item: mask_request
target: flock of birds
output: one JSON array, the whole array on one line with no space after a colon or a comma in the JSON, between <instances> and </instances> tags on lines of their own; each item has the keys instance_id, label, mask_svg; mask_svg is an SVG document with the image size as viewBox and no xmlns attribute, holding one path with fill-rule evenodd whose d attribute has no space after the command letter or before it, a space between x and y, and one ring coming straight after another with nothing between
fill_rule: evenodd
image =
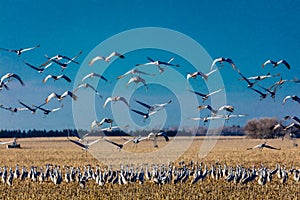
<instances>
[{"instance_id":1,"label":"flock of birds","mask_svg":"<svg viewBox=\"0 0 300 200\"><path fill-rule=\"evenodd\" d=\"M154 164L150 165L146 164L134 165L120 165L120 169L114 170L112 166L104 167L87 165L82 167L64 166L62 167L55 165L48 164L43 167L32 166L28 169L24 166L20 169L18 163L15 168L4 166L0 168L0 172L1 182L10 186L16 181L27 181L59 185L63 182L68 183L76 183L82 188L86 188L86 182L91 181L95 184L101 186L112 184L127 185L136 183L141 184L150 183L159 185L168 184L196 184L208 180L214 182L222 181L234 184L247 184L254 182L263 186L270 183L275 179L282 184L286 184L289 179L297 183L300 181L300 170L293 167L290 169L286 169L286 166L277 164L275 168L268 168L262 165L258 167L247 168L240 165L232 166L222 165L218 162L209 166L201 162L200 163L191 161L186 164L183 160L176 165L174 163L162 164Z\"/></svg>"},{"instance_id":2,"label":"flock of birds","mask_svg":"<svg viewBox=\"0 0 300 200\"><path fill-rule=\"evenodd\" d=\"M260 95L260 101L270 95L274 100L278 90L281 88L284 83L289 82L300 83L299 79L287 80L282 78L267 88L258 83L263 80L280 76L280 73L274 74L267 73L266 75L261 75L250 77L246 77L239 69L232 59L221 57L213 60L208 73L198 71L191 73L187 73L186 80L202 77L205 82L209 77L222 68L226 63L231 66L233 70L237 72L240 76L240 80L245 81L251 90ZM96 77L106 82L110 81L102 75L93 72L83 76L81 83L72 91L68 90L60 94L53 92L47 96L42 104L30 106L19 100L21 107L6 106L1 104L0 108L7 110L13 113L20 111L30 111L33 115L39 109L46 115L63 109L63 103L59 107L50 109L45 107L53 99L60 101L70 96L75 102L78 98L77 92L83 88L88 88L94 92L99 98L103 98L100 92L94 87L86 81ZM148 62L139 64L134 68L115 78L118 80L130 75L131 77L125 87L132 83L138 84L141 83L148 91L148 86L146 80L140 76L154 76L156 75L140 70L144 66L152 66L157 67L160 74L164 73L167 67L173 67L180 68L179 64L173 64L174 58L172 58L168 61L154 60L147 56ZM156 114L170 104L172 100L162 103L149 104L139 100L133 100L138 104L145 108L145 111L135 109L128 103L127 99L121 96L112 96L106 98L102 108L106 108L110 102L122 102L134 113L142 117L143 121ZM40 65L36 66L24 61L25 65L41 74L53 65L57 65L61 67L62 73L71 64L80 64L76 60L82 54L82 50L79 53L71 58L60 54L51 57L45 55L46 61ZM191 120L202 121L206 122L210 120L224 119L227 120L236 117L245 117L245 114L232 114L235 110L233 105L225 105L215 108L208 104L198 106L199 111L205 109L209 110L211 115L203 117L192 117ZM9 90L10 82L17 80L23 87L25 84L20 75L13 73L7 73L0 78L0 91L4 89ZM100 121L94 120L91 124L91 128L99 127L103 131L111 131L115 129L125 128L129 126L112 126L114 120L109 118L105 118ZM114 58L125 59L125 56L117 52L113 52L107 56L96 56L88 63L91 67L101 60L108 63ZM299 129L300 124L299 119L295 116L287 116L285 120L293 118L294 122L288 125L279 124L273 127L274 131L280 128L286 130ZM283 60L276 61L268 60L262 64L263 68L271 64L273 67L284 66L290 71L291 67L287 61ZM58 80L63 80L67 82L73 81L65 74L56 75L48 74L41 82L46 83L49 79ZM10 49L0 48L2 50L15 53L20 57L23 53L37 49L41 46L39 45L33 47L20 49ZM207 94L189 89L189 91L201 97L204 103L208 98L222 91L224 87ZM290 99L300 104L300 98L295 95L288 95L283 100L283 105ZM68 140L86 149L91 145L98 140L94 141L89 144L87 142L84 144L80 141ZM136 143L152 136L143 137L134 137L128 141ZM111 144L116 146L120 149L127 143L119 144L107 139L103 139ZM167 136L162 133L156 133L154 139L159 135ZM103 127L102 124L109 124L109 127ZM81 140L85 138L78 138Z\"/></svg>"}]
</instances>

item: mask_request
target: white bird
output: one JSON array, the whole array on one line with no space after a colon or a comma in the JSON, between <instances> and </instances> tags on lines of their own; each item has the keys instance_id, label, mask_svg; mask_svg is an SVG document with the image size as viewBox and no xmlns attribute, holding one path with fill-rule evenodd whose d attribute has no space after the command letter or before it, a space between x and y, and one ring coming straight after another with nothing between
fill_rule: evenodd
<instances>
[{"instance_id":1,"label":"white bird","mask_svg":"<svg viewBox=\"0 0 300 200\"><path fill-rule=\"evenodd\" d=\"M91 85L87 83L82 83L78 85L77 88L72 92L75 93L81 88L91 88L95 93L97 95L101 98L103 98L101 94L100 94L98 90L97 90Z\"/></svg>"},{"instance_id":2,"label":"white bird","mask_svg":"<svg viewBox=\"0 0 300 200\"><path fill-rule=\"evenodd\" d=\"M27 105L20 101L19 102L19 103L30 111L31 111L32 114L36 114L35 113L37 109L38 108L33 108ZM41 107L43 105L42 103Z\"/></svg>"},{"instance_id":3,"label":"white bird","mask_svg":"<svg viewBox=\"0 0 300 200\"><path fill-rule=\"evenodd\" d=\"M71 138L68 138L70 142L71 142L81 147L82 147L82 149L87 151L91 146L95 144L101 140L102 140L102 138L95 140L89 143L86 141L86 144L84 144L78 141L70 139Z\"/></svg>"},{"instance_id":4,"label":"white bird","mask_svg":"<svg viewBox=\"0 0 300 200\"><path fill-rule=\"evenodd\" d=\"M128 125L124 126L113 126L105 128L102 128L99 130L104 131L110 132L116 129L126 129L130 126Z\"/></svg>"},{"instance_id":5,"label":"white bird","mask_svg":"<svg viewBox=\"0 0 300 200\"><path fill-rule=\"evenodd\" d=\"M155 110L150 112L145 113L134 109L129 109L132 111L138 114L143 116L144 120L144 121L152 115L158 112L159 111Z\"/></svg>"},{"instance_id":6,"label":"white bird","mask_svg":"<svg viewBox=\"0 0 300 200\"><path fill-rule=\"evenodd\" d=\"M168 102L160 104L157 104L149 105L140 101L136 100L135 100L136 102L145 107L148 109L148 113L155 111L158 111L164 108L166 107L164 106L166 106L172 102L172 100L169 100Z\"/></svg>"},{"instance_id":7,"label":"white bird","mask_svg":"<svg viewBox=\"0 0 300 200\"><path fill-rule=\"evenodd\" d=\"M286 100L291 99L294 101L298 102L300 105L300 98L298 96L294 95L290 95L286 96L283 100L282 105L284 105L286 101Z\"/></svg>"},{"instance_id":8,"label":"white bird","mask_svg":"<svg viewBox=\"0 0 300 200\"><path fill-rule=\"evenodd\" d=\"M13 113L17 113L15 112L20 111L28 110L28 108L24 107L5 107L4 105L0 104L0 108L7 110Z\"/></svg>"},{"instance_id":9,"label":"white bird","mask_svg":"<svg viewBox=\"0 0 300 200\"><path fill-rule=\"evenodd\" d=\"M104 80L104 81L108 82L108 80L103 76L99 74L93 72L89 74L88 74L84 77L83 78L81 81L82 81L82 82L88 78L90 78L99 77L99 78Z\"/></svg>"},{"instance_id":10,"label":"white bird","mask_svg":"<svg viewBox=\"0 0 300 200\"><path fill-rule=\"evenodd\" d=\"M13 80L12 78L14 78L18 80L23 87L25 85L21 78L16 74L12 73L8 73L6 74L5 75L1 77L0 82L0 87L6 86L7 88L7 83Z\"/></svg>"},{"instance_id":11,"label":"white bird","mask_svg":"<svg viewBox=\"0 0 300 200\"><path fill-rule=\"evenodd\" d=\"M81 50L78 54L69 60L65 62L60 62L59 60L51 58L46 55L45 56L48 60L57 64L61 66L62 70L66 69L68 65L72 62L74 62L74 60L78 58L82 53L82 52Z\"/></svg>"},{"instance_id":12,"label":"white bird","mask_svg":"<svg viewBox=\"0 0 300 200\"><path fill-rule=\"evenodd\" d=\"M234 111L234 107L230 105L225 105L221 106L217 109L213 109L210 105L201 105L203 106L198 106L198 110L201 110L206 108L210 110L212 113L212 114L216 115L219 111L224 110L229 112L233 112Z\"/></svg>"},{"instance_id":13,"label":"white bird","mask_svg":"<svg viewBox=\"0 0 300 200\"><path fill-rule=\"evenodd\" d=\"M116 56L122 59L126 58L125 57L125 56L117 52L113 52L107 57L101 56L97 56L92 59L89 63L89 64L91 67L94 63L95 62L99 60L103 60L109 63L112 57Z\"/></svg>"},{"instance_id":14,"label":"white bird","mask_svg":"<svg viewBox=\"0 0 300 200\"><path fill-rule=\"evenodd\" d=\"M219 69L215 69L205 74L203 72L197 71L193 73L188 73L187 76L187 80L189 80L191 78L196 78L197 76L201 76L203 79L208 80L208 77L212 74L218 70Z\"/></svg>"},{"instance_id":15,"label":"white bird","mask_svg":"<svg viewBox=\"0 0 300 200\"><path fill-rule=\"evenodd\" d=\"M190 119L195 121L199 121L208 122L210 120L212 120L221 119L225 117L222 115L216 115L214 116L210 116L202 118L201 117L191 118Z\"/></svg>"},{"instance_id":16,"label":"white bird","mask_svg":"<svg viewBox=\"0 0 300 200\"><path fill-rule=\"evenodd\" d=\"M212 64L210 68L211 72L213 68L216 63L220 63L223 64L221 63L226 62L230 64L234 70L237 70L237 68L233 61L231 60L233 59L221 57L216 59L215 59Z\"/></svg>"},{"instance_id":17,"label":"white bird","mask_svg":"<svg viewBox=\"0 0 300 200\"><path fill-rule=\"evenodd\" d=\"M280 76L280 73L274 74L276 75L272 75L269 73L265 75L251 76L253 77L247 77L248 80L254 80L259 81L269 78ZM241 80L243 80L243 78L238 79Z\"/></svg>"},{"instance_id":18,"label":"white bird","mask_svg":"<svg viewBox=\"0 0 300 200\"><path fill-rule=\"evenodd\" d=\"M276 148L266 144L266 142L263 143L250 148L247 148L247 150L256 149L257 148L261 150L264 148L267 148L276 150L280 150L280 148Z\"/></svg>"},{"instance_id":19,"label":"white bird","mask_svg":"<svg viewBox=\"0 0 300 200\"><path fill-rule=\"evenodd\" d=\"M155 76L155 74L152 74L141 71L138 69L133 69L128 71L122 75L117 77L117 79L119 79L123 78L123 77L128 75L131 74L141 74Z\"/></svg>"},{"instance_id":20,"label":"white bird","mask_svg":"<svg viewBox=\"0 0 300 200\"><path fill-rule=\"evenodd\" d=\"M249 78L246 78L238 69L238 74L243 77L240 79L243 80L247 82L248 84L248 88L252 88L254 84L255 84L259 81L256 80L255 82L251 82L247 79Z\"/></svg>"},{"instance_id":21,"label":"white bird","mask_svg":"<svg viewBox=\"0 0 300 200\"><path fill-rule=\"evenodd\" d=\"M180 66L175 64L171 64L171 63L174 59L175 58L171 58L168 62L159 61L159 60L156 61L152 59L149 57L146 58L150 61L150 62L142 64L136 64L136 66L143 66L150 65L154 65L158 67L160 73L163 73L164 72L164 68L161 67L161 65L169 66L173 66L180 67Z\"/></svg>"},{"instance_id":22,"label":"white bird","mask_svg":"<svg viewBox=\"0 0 300 200\"><path fill-rule=\"evenodd\" d=\"M73 93L69 91L65 91L64 93L60 95L55 93L54 92L49 95L45 100L46 103L48 103L51 99L55 97L56 98L60 101L61 100L67 96L69 96L75 101L77 100L77 96Z\"/></svg>"},{"instance_id":23,"label":"white bird","mask_svg":"<svg viewBox=\"0 0 300 200\"><path fill-rule=\"evenodd\" d=\"M222 89L219 89L210 93L206 94L198 92L191 90L187 90L193 93L202 97L203 101L203 102L209 98L210 96L220 92L225 88L220 88Z\"/></svg>"},{"instance_id":24,"label":"white bird","mask_svg":"<svg viewBox=\"0 0 300 200\"><path fill-rule=\"evenodd\" d=\"M38 45L33 47L27 48L23 48L15 50L16 49L10 49L0 48L0 50L4 50L9 52L13 52L17 54L19 56L24 52L32 50L40 47L40 45Z\"/></svg>"},{"instance_id":25,"label":"white bird","mask_svg":"<svg viewBox=\"0 0 300 200\"><path fill-rule=\"evenodd\" d=\"M113 102L120 101L124 102L125 103L127 107L131 107L130 106L125 98L120 96L115 96L113 97L108 97L105 102L103 106L103 108L105 108L107 104L111 101Z\"/></svg>"},{"instance_id":26,"label":"white bird","mask_svg":"<svg viewBox=\"0 0 300 200\"><path fill-rule=\"evenodd\" d=\"M157 142L157 138L160 136L164 137L165 141L167 142L169 141L169 137L164 133L166 132L161 131L159 132L154 132L156 133L151 132L148 134L148 138L151 139L153 138L154 146L156 148L158 147Z\"/></svg>"},{"instance_id":27,"label":"white bird","mask_svg":"<svg viewBox=\"0 0 300 200\"><path fill-rule=\"evenodd\" d=\"M43 79L43 83L46 83L49 78L53 78L55 80L64 79L68 82L71 82L71 80L68 76L64 75L55 76L53 75L48 75Z\"/></svg>"},{"instance_id":28,"label":"white bird","mask_svg":"<svg viewBox=\"0 0 300 200\"><path fill-rule=\"evenodd\" d=\"M272 60L268 59L270 60L265 61L262 65L263 69L267 64L272 64L274 69L275 67L279 66L277 65L283 64L288 68L286 69L290 69L291 68L288 62L284 60L280 60L276 62Z\"/></svg>"},{"instance_id":29,"label":"white bird","mask_svg":"<svg viewBox=\"0 0 300 200\"><path fill-rule=\"evenodd\" d=\"M106 123L110 124L110 127L112 127L113 119L107 118L103 118L102 120L98 122L97 120L94 120L91 125L92 130L95 126L101 127L104 123Z\"/></svg>"},{"instance_id":30,"label":"white bird","mask_svg":"<svg viewBox=\"0 0 300 200\"><path fill-rule=\"evenodd\" d=\"M139 76L134 77L130 78L130 79L126 85L127 88L129 84L133 82L136 84L140 83L144 83L143 84L145 87L147 91L148 87L145 80Z\"/></svg>"}]
</instances>

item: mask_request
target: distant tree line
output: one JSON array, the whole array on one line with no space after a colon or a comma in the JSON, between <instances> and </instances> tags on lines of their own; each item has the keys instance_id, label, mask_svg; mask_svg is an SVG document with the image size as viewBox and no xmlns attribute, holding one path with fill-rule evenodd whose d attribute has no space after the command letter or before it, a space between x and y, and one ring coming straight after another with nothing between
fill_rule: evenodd
<instances>
[{"instance_id":1,"label":"distant tree line","mask_svg":"<svg viewBox=\"0 0 300 200\"><path fill-rule=\"evenodd\" d=\"M274 130L274 126L280 122L277 118L262 118L260 119L252 119L248 121L244 127L244 130L247 137L252 138L266 139L277 138L282 138L282 139L287 136L290 136L296 138L300 137L300 130L299 130L295 132L291 133L282 129L282 128Z\"/></svg>"},{"instance_id":2,"label":"distant tree line","mask_svg":"<svg viewBox=\"0 0 300 200\"><path fill-rule=\"evenodd\" d=\"M89 133L89 135L103 135L103 132L98 130L89 131L85 130L68 129L58 130L39 130L34 129L30 130L0 130L0 138L11 138L15 137L18 138L41 137L63 137L74 136L79 137ZM200 126L197 130L193 129L188 129L178 130L175 128L166 129L162 130L170 137L179 136L190 136L194 135L196 136L215 135L219 134L221 130L221 135L226 136L241 136L245 135L243 127L237 126L225 126L222 130L216 129L208 130L208 128ZM104 135L109 136L131 136L129 135L138 136L147 136L151 132L157 132L160 130L156 130L140 130L134 131L127 133L121 130L108 131L104 131Z\"/></svg>"}]
</instances>

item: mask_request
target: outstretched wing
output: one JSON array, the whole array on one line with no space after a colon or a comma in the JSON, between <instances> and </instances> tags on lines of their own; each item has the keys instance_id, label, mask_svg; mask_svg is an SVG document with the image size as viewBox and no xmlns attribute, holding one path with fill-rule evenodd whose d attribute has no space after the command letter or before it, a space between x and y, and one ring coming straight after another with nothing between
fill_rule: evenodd
<instances>
[{"instance_id":1,"label":"outstretched wing","mask_svg":"<svg viewBox=\"0 0 300 200\"><path fill-rule=\"evenodd\" d=\"M112 99L111 97L108 97L105 102L103 106L104 109L107 105Z\"/></svg>"},{"instance_id":2,"label":"outstretched wing","mask_svg":"<svg viewBox=\"0 0 300 200\"><path fill-rule=\"evenodd\" d=\"M265 143L264 147L267 148L276 150L280 150L280 148L276 148L269 145L266 145Z\"/></svg>"},{"instance_id":3,"label":"outstretched wing","mask_svg":"<svg viewBox=\"0 0 300 200\"><path fill-rule=\"evenodd\" d=\"M144 113L140 111L133 109L129 109L132 111L138 114L143 116L147 116L147 113Z\"/></svg>"},{"instance_id":4,"label":"outstretched wing","mask_svg":"<svg viewBox=\"0 0 300 200\"><path fill-rule=\"evenodd\" d=\"M75 140L73 140L69 138L68 138L70 142L71 142L85 149L86 149L86 145L83 144Z\"/></svg>"},{"instance_id":5,"label":"outstretched wing","mask_svg":"<svg viewBox=\"0 0 300 200\"><path fill-rule=\"evenodd\" d=\"M101 56L97 56L95 57L89 62L89 66L92 66L94 63L95 62L99 60L105 60L105 57Z\"/></svg>"},{"instance_id":6,"label":"outstretched wing","mask_svg":"<svg viewBox=\"0 0 300 200\"><path fill-rule=\"evenodd\" d=\"M135 100L136 102L145 107L149 109L151 108L151 106L147 104L137 100Z\"/></svg>"},{"instance_id":7,"label":"outstretched wing","mask_svg":"<svg viewBox=\"0 0 300 200\"><path fill-rule=\"evenodd\" d=\"M109 140L105 138L104 137L104 141L108 142L116 146L120 149L124 148L123 147L123 144L119 144L113 141Z\"/></svg>"}]
</instances>

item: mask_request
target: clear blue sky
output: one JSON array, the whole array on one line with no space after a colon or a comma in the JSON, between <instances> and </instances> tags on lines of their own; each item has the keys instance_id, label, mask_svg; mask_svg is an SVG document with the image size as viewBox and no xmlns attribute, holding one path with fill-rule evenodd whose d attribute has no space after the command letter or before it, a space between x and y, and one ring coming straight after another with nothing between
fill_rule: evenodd
<instances>
[{"instance_id":1,"label":"clear blue sky","mask_svg":"<svg viewBox=\"0 0 300 200\"><path fill-rule=\"evenodd\" d=\"M43 74L39 74L25 66L22 62L25 60L33 64L38 65L45 61L44 54L53 55L60 54L72 56L83 50L83 55L77 60L83 62L85 58L99 43L120 32L141 27L160 27L175 30L189 36L202 45L212 58L222 57L230 57L246 76L261 75L268 73L274 74L280 72L284 79L300 78L300 40L299 27L300 1L284 1L200 1L107 1L90 0L84 1L26 1L18 0L6 1L0 0L0 29L1 33L0 42L0 47L15 49L22 47L28 47L40 44L41 48L31 52L26 52L19 58L14 54L0 50L0 76L12 72L20 75L25 83L25 88L13 83L10 91L0 91L0 104L8 106L19 107L18 99L30 105L42 103L47 96L52 92L60 93L66 90L72 90L74 81L70 84L62 81L42 83L42 79L48 74L59 75L61 72L58 66L49 69ZM240 76L226 65L220 71L225 85L228 104L235 106L237 114L249 114L245 119L232 119L227 123L244 125L248 119L259 117L276 117L280 118L286 115L300 115L300 106L294 102L288 102L285 106L281 105L282 99L287 95L295 94L299 96L299 85L291 83L284 85L278 92L275 103L270 97L260 102L258 95L248 89L246 83L237 80ZM39 112L33 115L28 112L20 112L13 115L7 111L0 109L0 129L58 129L74 127L70 99L66 99L62 110L45 117ZM150 103L161 103L171 98L175 101L166 110L169 115L165 126L175 126L178 122L178 103L175 96L167 90L145 93L141 87L139 98L146 100ZM109 91L114 83L108 86L99 85L98 89L104 94L104 100L94 100L99 106L96 111L98 119L111 115L109 108L105 110L101 108L105 99L109 95ZM261 65L266 59L286 59L292 67L290 71L281 66L274 69L270 66L262 70ZM125 59L122 65L133 66L137 60L143 61L145 56L137 58L140 52L136 54L129 54L136 59ZM71 65L64 73L74 80L79 66ZM174 58L182 66L180 73L184 73L192 67L181 58ZM158 58L165 57L164 52L154 51L150 52L144 51L142 55L150 54ZM206 90L203 80L191 81L194 86L198 84L203 86L195 90L202 91ZM122 69L106 75L113 80L115 74L121 74L127 70ZM131 114L134 121L142 127L144 123L135 114ZM261 83L267 87L279 79L275 78ZM58 106L57 102L50 103L47 108ZM131 99L134 108L140 108ZM118 64L117 60L112 66Z\"/></svg>"}]
</instances>

